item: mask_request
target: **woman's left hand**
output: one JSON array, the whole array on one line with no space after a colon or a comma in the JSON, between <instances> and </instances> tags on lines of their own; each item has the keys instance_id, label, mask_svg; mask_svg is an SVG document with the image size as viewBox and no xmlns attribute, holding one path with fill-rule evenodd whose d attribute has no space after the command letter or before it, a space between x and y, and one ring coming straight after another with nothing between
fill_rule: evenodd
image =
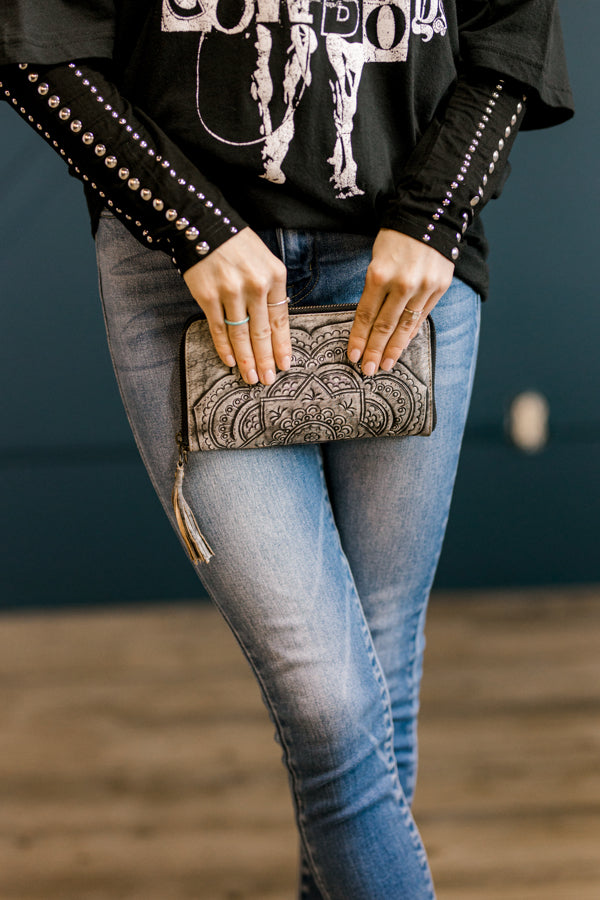
<instances>
[{"instance_id":1,"label":"woman's left hand","mask_svg":"<svg viewBox=\"0 0 600 900\"><path fill-rule=\"evenodd\" d=\"M383 228L379 232L374 243L371 262L368 267L363 292L358 305L348 344L348 356L353 363L362 359L361 366L365 375L374 375L380 367L387 371L391 370L425 318L450 286L454 270L454 264L437 251L418 240L397 231Z\"/></svg>"}]
</instances>

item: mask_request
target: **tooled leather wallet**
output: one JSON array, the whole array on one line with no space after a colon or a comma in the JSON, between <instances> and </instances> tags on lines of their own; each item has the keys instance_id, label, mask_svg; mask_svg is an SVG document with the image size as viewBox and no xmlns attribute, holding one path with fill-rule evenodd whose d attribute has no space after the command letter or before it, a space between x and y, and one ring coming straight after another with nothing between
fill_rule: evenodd
<instances>
[{"instance_id":1,"label":"tooled leather wallet","mask_svg":"<svg viewBox=\"0 0 600 900\"><path fill-rule=\"evenodd\" d=\"M349 361L346 350L356 308L355 304L349 306L289 308L292 349L291 366L287 371L280 371L272 385L247 385L237 368L228 368L216 354L205 316L196 316L187 323L182 342L182 432L180 444L187 451L259 448L359 438L390 436L430 435L435 426L434 372L435 368L435 330L429 316L391 371L380 371L372 376L364 376L359 366Z\"/></svg>"}]
</instances>

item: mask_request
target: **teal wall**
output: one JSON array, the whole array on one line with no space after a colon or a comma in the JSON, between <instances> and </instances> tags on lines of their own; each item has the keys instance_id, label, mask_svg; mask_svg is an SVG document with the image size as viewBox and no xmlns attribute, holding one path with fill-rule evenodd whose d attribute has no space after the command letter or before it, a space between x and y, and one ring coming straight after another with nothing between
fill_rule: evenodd
<instances>
[{"instance_id":1,"label":"teal wall","mask_svg":"<svg viewBox=\"0 0 600 900\"><path fill-rule=\"evenodd\" d=\"M600 581L597 528L600 512L598 462L600 446L600 382L597 225L595 220L600 198L597 156L600 138L597 104L598 69L595 36L600 30L600 6L593 0L563 0L561 7L578 113L575 120L554 131L521 135L512 156L513 172L501 201L487 208L485 217L492 250L492 294L484 309L480 364L449 529L437 583L445 587ZM95 280L93 250L80 186L66 175L61 162L4 105L0 104L0 190L3 214L0 218L0 289L2 293L0 475L2 514L0 550L0 603L1 607L143 601L204 596L164 518L136 453L115 386L105 345ZM508 444L502 431L507 404L516 393L528 389L540 390L550 402L551 437L547 448L529 457Z\"/></svg>"}]
</instances>

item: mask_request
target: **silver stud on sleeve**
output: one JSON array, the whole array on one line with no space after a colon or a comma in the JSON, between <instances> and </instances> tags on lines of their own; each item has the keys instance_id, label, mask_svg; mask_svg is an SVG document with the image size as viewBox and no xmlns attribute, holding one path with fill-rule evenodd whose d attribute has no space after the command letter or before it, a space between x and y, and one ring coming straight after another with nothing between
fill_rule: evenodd
<instances>
[{"instance_id":1,"label":"silver stud on sleeve","mask_svg":"<svg viewBox=\"0 0 600 900\"><path fill-rule=\"evenodd\" d=\"M453 260L454 260L458 259L460 251L457 247L456 247L452 249L451 254Z\"/></svg>"},{"instance_id":2,"label":"silver stud on sleeve","mask_svg":"<svg viewBox=\"0 0 600 900\"><path fill-rule=\"evenodd\" d=\"M102 141L102 129L98 126L98 136L90 130L86 130L82 120L72 117L72 111L58 95L51 92L51 88L38 73L29 70L25 76L40 96L46 98L49 108L57 111L57 118L67 126L73 134L79 136L83 144L93 150L93 155L109 169L113 170L132 192L139 191L141 199L152 204L153 209L163 214L168 221L185 234L187 240L195 243L195 249L198 256L205 256L211 249L207 241L199 241L200 229L190 223L189 219L172 207L168 208L163 200L153 197L153 191L146 187L142 188L140 178L131 175L129 168L119 165L119 161ZM239 231L216 205L184 177L179 175L172 163L162 157L148 142L144 135L134 130L136 122L130 124L112 103L105 100L101 91L91 81L84 68L77 68L77 63L69 62L69 69L85 88L89 90L97 102L98 113L114 118L139 146L141 151L161 165L177 183L179 187L202 201L207 210L212 210L215 216L221 218L233 236ZM95 175L82 172L69 157L69 163L78 176L100 194L107 205L114 207L113 203L92 179ZM51 137L50 132L46 132L46 137L66 159L68 154ZM135 219L124 212L123 217L131 222ZM18 102L6 92L9 99L18 107ZM145 236L149 243L153 240L146 230ZM27 118L27 112L23 106L20 113ZM28 64L23 63L21 69L29 69ZM38 130L43 131L43 125L37 124ZM29 120L35 125L35 120L30 115ZM458 185L458 177L454 184Z\"/></svg>"}]
</instances>

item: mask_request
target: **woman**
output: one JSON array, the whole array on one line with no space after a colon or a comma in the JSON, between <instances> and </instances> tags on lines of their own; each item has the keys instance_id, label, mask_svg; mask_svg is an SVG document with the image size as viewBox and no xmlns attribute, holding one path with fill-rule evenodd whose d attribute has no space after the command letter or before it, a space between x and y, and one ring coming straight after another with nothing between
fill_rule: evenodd
<instances>
[{"instance_id":1,"label":"woman","mask_svg":"<svg viewBox=\"0 0 600 900\"><path fill-rule=\"evenodd\" d=\"M416 726L426 604L440 552L474 372L481 300L487 294L486 246L478 215L487 200L500 192L516 131L560 123L572 113L555 0L334 0L146 0L32 3L16 0L1 23L1 95L65 160L85 185L97 242L101 291L116 374L141 454L168 515L180 416L178 353L183 324L201 306L222 362L238 368L246 383L268 385L291 364L287 304L358 302L347 354L368 375L391 369L430 312L437 332L436 394L438 423L432 436L192 454L186 477L186 496L216 555L198 574L236 636L258 679L288 769L301 843L300 897L334 900L418 900L435 896L427 859L410 809L416 777Z\"/></svg>"}]
</instances>

